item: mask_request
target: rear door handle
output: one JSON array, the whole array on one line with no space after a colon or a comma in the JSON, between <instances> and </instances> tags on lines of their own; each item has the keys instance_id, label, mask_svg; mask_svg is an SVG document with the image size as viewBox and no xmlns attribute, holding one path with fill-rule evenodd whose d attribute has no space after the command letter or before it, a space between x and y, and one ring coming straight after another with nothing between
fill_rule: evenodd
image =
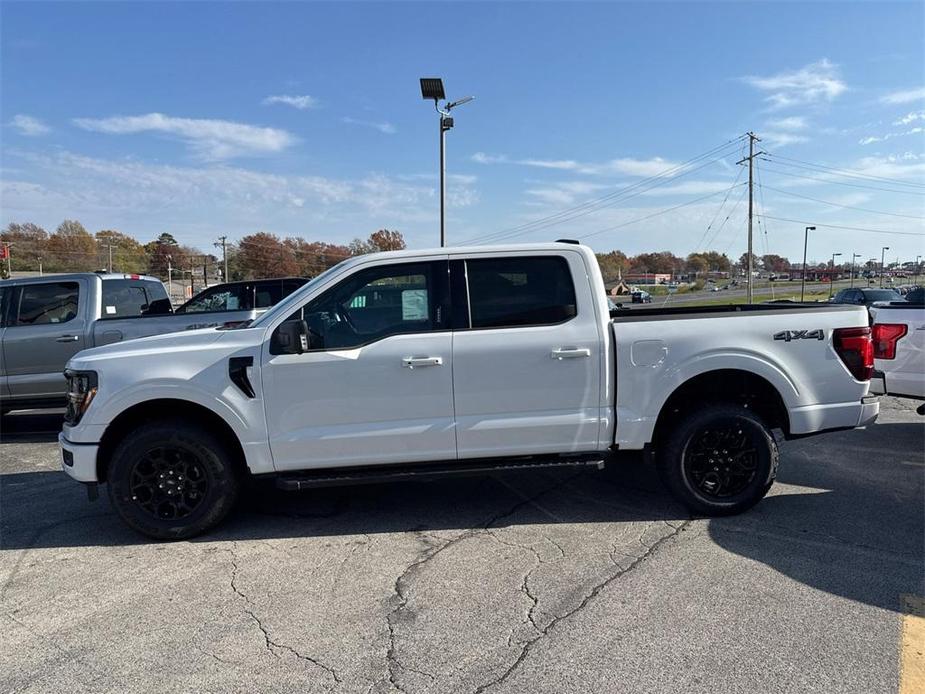
<instances>
[{"instance_id":1,"label":"rear door handle","mask_svg":"<svg viewBox=\"0 0 925 694\"><path fill-rule=\"evenodd\" d=\"M56 342L62 343L75 342L79 340L79 336L75 335L63 335L57 338L56 337Z\"/></svg>"},{"instance_id":2,"label":"rear door handle","mask_svg":"<svg viewBox=\"0 0 925 694\"><path fill-rule=\"evenodd\" d=\"M552 350L551 357L558 360L576 358L590 357L591 353L591 350L587 348L558 348Z\"/></svg>"},{"instance_id":3,"label":"rear door handle","mask_svg":"<svg viewBox=\"0 0 925 694\"><path fill-rule=\"evenodd\" d=\"M443 364L442 357L407 357L402 359L402 366L411 369L418 367L438 366Z\"/></svg>"}]
</instances>

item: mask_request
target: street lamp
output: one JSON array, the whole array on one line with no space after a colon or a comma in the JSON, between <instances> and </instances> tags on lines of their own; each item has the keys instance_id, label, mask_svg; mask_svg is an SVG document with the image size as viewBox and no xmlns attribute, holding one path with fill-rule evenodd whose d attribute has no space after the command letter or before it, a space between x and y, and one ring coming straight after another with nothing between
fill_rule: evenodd
<instances>
[{"instance_id":1,"label":"street lamp","mask_svg":"<svg viewBox=\"0 0 925 694\"><path fill-rule=\"evenodd\" d=\"M808 238L808 232L811 230L816 230L816 226L807 226L805 229L804 248L804 252L802 269L801 292L801 302L804 301L806 273Z\"/></svg>"},{"instance_id":2,"label":"street lamp","mask_svg":"<svg viewBox=\"0 0 925 694\"><path fill-rule=\"evenodd\" d=\"M420 78L422 98L427 99L433 99L435 108L440 117L439 122L440 138L439 142L440 174L440 246L445 247L445 193L446 189L445 180L446 176L445 157L445 133L454 126L454 120L449 116L452 109L471 101L476 97L468 96L445 104L443 110L438 106L439 102L447 100L441 78Z\"/></svg>"},{"instance_id":3,"label":"street lamp","mask_svg":"<svg viewBox=\"0 0 925 694\"><path fill-rule=\"evenodd\" d=\"M832 258L832 273L830 277L830 290L829 299L831 300L833 293L833 289L835 278L835 258L842 255L841 253L833 253Z\"/></svg>"},{"instance_id":4,"label":"street lamp","mask_svg":"<svg viewBox=\"0 0 925 694\"><path fill-rule=\"evenodd\" d=\"M890 249L890 247L882 247L881 261L880 268L880 288L884 287L883 286L884 276L884 269L885 251Z\"/></svg>"},{"instance_id":5,"label":"street lamp","mask_svg":"<svg viewBox=\"0 0 925 694\"><path fill-rule=\"evenodd\" d=\"M915 284L918 284L918 278L920 265L922 256L917 254L916 258L914 274L914 280Z\"/></svg>"},{"instance_id":6,"label":"street lamp","mask_svg":"<svg viewBox=\"0 0 925 694\"><path fill-rule=\"evenodd\" d=\"M862 257L862 254L853 253L852 257L850 285L852 288L854 285L854 281L857 267L856 264L856 258Z\"/></svg>"}]
</instances>

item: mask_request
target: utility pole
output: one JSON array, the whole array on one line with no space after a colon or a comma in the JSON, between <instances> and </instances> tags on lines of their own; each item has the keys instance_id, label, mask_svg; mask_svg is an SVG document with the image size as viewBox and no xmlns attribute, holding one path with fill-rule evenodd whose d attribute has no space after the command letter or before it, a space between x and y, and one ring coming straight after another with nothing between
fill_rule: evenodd
<instances>
[{"instance_id":1,"label":"utility pole","mask_svg":"<svg viewBox=\"0 0 925 694\"><path fill-rule=\"evenodd\" d=\"M885 255L885 251L891 249L888 247L882 247L881 259L880 268L880 279L879 284L880 288L883 288L884 282L884 269Z\"/></svg>"},{"instance_id":2,"label":"utility pole","mask_svg":"<svg viewBox=\"0 0 925 694\"><path fill-rule=\"evenodd\" d=\"M855 276L857 271L856 258L862 257L862 254L852 253L851 275L850 282L850 287L854 287L854 282Z\"/></svg>"},{"instance_id":3,"label":"utility pole","mask_svg":"<svg viewBox=\"0 0 925 694\"><path fill-rule=\"evenodd\" d=\"M168 297L172 303L172 271L173 270L171 262L172 258L170 254L166 254L167 265L168 281Z\"/></svg>"},{"instance_id":4,"label":"utility pole","mask_svg":"<svg viewBox=\"0 0 925 694\"><path fill-rule=\"evenodd\" d=\"M112 250L114 245L113 240L111 236L105 236L97 240L99 243L108 249L108 263L107 268L108 272L112 273L113 269L112 254Z\"/></svg>"},{"instance_id":5,"label":"utility pole","mask_svg":"<svg viewBox=\"0 0 925 694\"><path fill-rule=\"evenodd\" d=\"M754 163L754 158L765 152L755 152L754 147L755 143L761 141L753 132L749 131L747 135L749 139L749 155L736 163L742 165L746 160L748 163L748 218L747 229L748 233L747 264L747 272L746 295L748 304L753 304L753 267L754 263L753 256L753 194L754 180L753 173Z\"/></svg>"},{"instance_id":6,"label":"utility pole","mask_svg":"<svg viewBox=\"0 0 925 694\"><path fill-rule=\"evenodd\" d=\"M226 247L227 243L227 236L219 236L219 241L214 244L217 248L220 246L222 250L223 266L223 282L228 282L228 270L227 251Z\"/></svg>"}]
</instances>

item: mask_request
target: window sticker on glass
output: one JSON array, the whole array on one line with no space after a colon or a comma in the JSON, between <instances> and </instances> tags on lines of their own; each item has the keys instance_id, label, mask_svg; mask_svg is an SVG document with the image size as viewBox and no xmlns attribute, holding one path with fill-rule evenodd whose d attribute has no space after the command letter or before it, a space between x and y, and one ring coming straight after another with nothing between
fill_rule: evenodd
<instances>
[{"instance_id":1,"label":"window sticker on glass","mask_svg":"<svg viewBox=\"0 0 925 694\"><path fill-rule=\"evenodd\" d=\"M413 321L424 320L428 317L427 294L426 289L402 290L402 320L407 321Z\"/></svg>"},{"instance_id":2,"label":"window sticker on glass","mask_svg":"<svg viewBox=\"0 0 925 694\"><path fill-rule=\"evenodd\" d=\"M108 315L112 315L116 314L116 306L112 305L107 305L106 308L106 314Z\"/></svg>"},{"instance_id":3,"label":"window sticker on glass","mask_svg":"<svg viewBox=\"0 0 925 694\"><path fill-rule=\"evenodd\" d=\"M231 311L239 309L239 299L236 295L231 295L227 297L225 309Z\"/></svg>"}]
</instances>

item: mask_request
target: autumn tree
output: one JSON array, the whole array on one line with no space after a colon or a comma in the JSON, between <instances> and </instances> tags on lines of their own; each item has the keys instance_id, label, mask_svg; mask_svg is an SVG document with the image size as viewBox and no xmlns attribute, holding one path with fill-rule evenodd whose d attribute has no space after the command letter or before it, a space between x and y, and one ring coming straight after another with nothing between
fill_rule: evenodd
<instances>
[{"instance_id":1,"label":"autumn tree","mask_svg":"<svg viewBox=\"0 0 925 694\"><path fill-rule=\"evenodd\" d=\"M697 253L691 253L686 260L686 269L688 273L695 275L708 272L710 268L708 260L701 254Z\"/></svg>"},{"instance_id":2,"label":"autumn tree","mask_svg":"<svg viewBox=\"0 0 925 694\"><path fill-rule=\"evenodd\" d=\"M774 254L769 254L762 256L761 260L765 269L772 272L784 272L790 269L790 262L787 258Z\"/></svg>"},{"instance_id":3,"label":"autumn tree","mask_svg":"<svg viewBox=\"0 0 925 694\"><path fill-rule=\"evenodd\" d=\"M38 271L41 263L47 252L48 233L41 227L30 222L23 223L10 223L4 230L0 231L0 240L11 245L11 267L16 271ZM4 270L6 264L4 260Z\"/></svg>"},{"instance_id":4,"label":"autumn tree","mask_svg":"<svg viewBox=\"0 0 925 694\"><path fill-rule=\"evenodd\" d=\"M259 232L242 238L238 244L238 250L235 255L236 263L236 270L242 274L244 279L257 279L295 275L299 274L299 265L291 246L287 246L277 235L264 232Z\"/></svg>"},{"instance_id":5,"label":"autumn tree","mask_svg":"<svg viewBox=\"0 0 925 694\"><path fill-rule=\"evenodd\" d=\"M616 249L608 253L597 253L596 257L598 261L604 281L609 283L618 280L629 268L629 261L626 255Z\"/></svg>"},{"instance_id":6,"label":"autumn tree","mask_svg":"<svg viewBox=\"0 0 925 694\"><path fill-rule=\"evenodd\" d=\"M744 271L747 271L748 263L748 252L742 254L738 262L739 267ZM761 261L759 257L752 252L752 265L753 269L757 269L762 266L760 265Z\"/></svg>"},{"instance_id":7,"label":"autumn tree","mask_svg":"<svg viewBox=\"0 0 925 694\"><path fill-rule=\"evenodd\" d=\"M400 231L393 231L385 229L381 229L371 234L368 239L364 240L357 238L352 241L348 246L349 250L352 255L361 255L375 252L397 250L402 250L406 248L406 244Z\"/></svg>"},{"instance_id":8,"label":"autumn tree","mask_svg":"<svg viewBox=\"0 0 925 694\"><path fill-rule=\"evenodd\" d=\"M708 271L721 272L728 272L731 268L731 261L725 254L721 254L715 251L708 251L698 254L708 262Z\"/></svg>"},{"instance_id":9,"label":"autumn tree","mask_svg":"<svg viewBox=\"0 0 925 694\"><path fill-rule=\"evenodd\" d=\"M675 274L680 273L683 267L684 263L681 259L675 256L670 251L665 251L657 253L646 253L640 254L631 259L630 263L633 272L663 273L666 274L670 273Z\"/></svg>"},{"instance_id":10,"label":"autumn tree","mask_svg":"<svg viewBox=\"0 0 925 694\"><path fill-rule=\"evenodd\" d=\"M49 239L46 246L49 258L47 266L49 270L65 272L96 271L99 267L97 243L93 236L77 220L65 220L57 228L55 232Z\"/></svg>"},{"instance_id":11,"label":"autumn tree","mask_svg":"<svg viewBox=\"0 0 925 694\"><path fill-rule=\"evenodd\" d=\"M305 277L313 277L342 261L351 255L349 248L346 246L321 242L309 242L304 239L291 237L284 240L284 245L290 249L298 265L297 275Z\"/></svg>"}]
</instances>

